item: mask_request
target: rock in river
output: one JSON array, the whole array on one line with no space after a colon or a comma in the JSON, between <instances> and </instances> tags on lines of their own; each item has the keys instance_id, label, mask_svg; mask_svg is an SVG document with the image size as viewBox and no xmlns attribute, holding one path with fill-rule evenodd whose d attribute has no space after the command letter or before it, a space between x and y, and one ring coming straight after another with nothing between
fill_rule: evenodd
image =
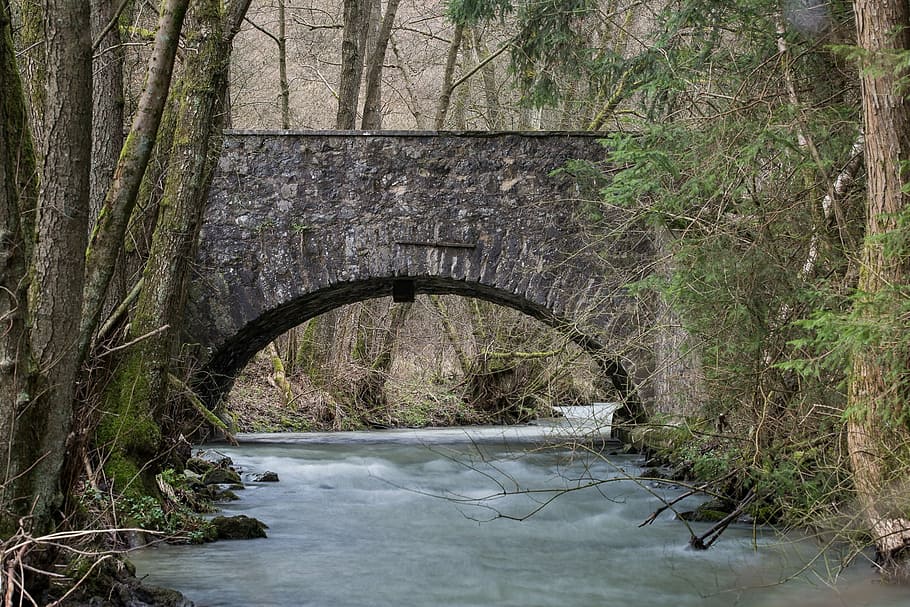
<instances>
[{"instance_id":1,"label":"rock in river","mask_svg":"<svg viewBox=\"0 0 910 607\"><path fill-rule=\"evenodd\" d=\"M267 525L257 519L243 515L239 515L230 517L222 516L218 516L212 519L212 523L216 529L218 539L244 539L265 538Z\"/></svg>"}]
</instances>

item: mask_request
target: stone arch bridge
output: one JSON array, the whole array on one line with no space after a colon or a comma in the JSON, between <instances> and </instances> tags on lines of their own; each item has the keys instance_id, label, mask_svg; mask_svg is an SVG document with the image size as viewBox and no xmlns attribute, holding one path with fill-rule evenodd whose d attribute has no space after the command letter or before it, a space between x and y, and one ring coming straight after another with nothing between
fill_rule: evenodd
<instances>
[{"instance_id":1,"label":"stone arch bridge","mask_svg":"<svg viewBox=\"0 0 910 607\"><path fill-rule=\"evenodd\" d=\"M408 301L416 294L453 294L480 298L515 308L564 331L599 360L606 376L621 390L646 393L644 381L651 369L646 307L624 286L648 272L653 256L649 234L632 223L623 211L593 204L596 184L561 171L572 159L602 163L606 152L596 137L585 134L550 133L298 132L227 132L210 191L186 312L186 341L199 346L201 392L211 404L229 389L235 376L256 352L286 330L339 306L382 295Z\"/></svg>"}]
</instances>

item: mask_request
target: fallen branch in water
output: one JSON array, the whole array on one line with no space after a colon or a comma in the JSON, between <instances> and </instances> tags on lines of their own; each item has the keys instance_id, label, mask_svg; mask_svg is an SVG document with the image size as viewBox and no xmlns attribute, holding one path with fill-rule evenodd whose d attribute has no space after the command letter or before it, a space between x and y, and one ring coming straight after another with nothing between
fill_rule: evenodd
<instances>
[{"instance_id":1,"label":"fallen branch in water","mask_svg":"<svg viewBox=\"0 0 910 607\"><path fill-rule=\"evenodd\" d=\"M696 550L707 550L714 543L727 527L739 517L745 509L757 496L753 489L746 496L731 513L719 521L704 534L700 536L692 536L689 541L689 545Z\"/></svg>"},{"instance_id":2,"label":"fallen branch in water","mask_svg":"<svg viewBox=\"0 0 910 607\"><path fill-rule=\"evenodd\" d=\"M681 501L696 494L706 492L711 485L717 484L733 476L738 471L733 471L718 480L706 482L696 487L694 487L677 497L669 501L664 501L664 505L655 510L646 520L639 524L639 528L653 523L659 515Z\"/></svg>"}]
</instances>

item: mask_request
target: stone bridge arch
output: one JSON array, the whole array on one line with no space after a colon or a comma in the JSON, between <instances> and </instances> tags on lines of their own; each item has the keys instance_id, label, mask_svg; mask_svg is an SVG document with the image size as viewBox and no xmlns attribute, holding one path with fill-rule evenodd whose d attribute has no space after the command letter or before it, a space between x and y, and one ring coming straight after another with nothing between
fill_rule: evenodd
<instances>
[{"instance_id":1,"label":"stone bridge arch","mask_svg":"<svg viewBox=\"0 0 910 607\"><path fill-rule=\"evenodd\" d=\"M642 338L648 309L624 287L651 266L651 244L647 232L635 228L621 210L599 210L597 237L591 233L591 194L580 190L577 179L558 170L572 160L603 161L604 149L592 135L558 133L228 132L209 195L185 318L186 339L199 347L202 366L197 375L203 396L213 403L230 388L233 379L254 354L286 330L333 308L375 297L390 296L406 300L417 294L452 294L475 297L515 308L563 331L600 361L605 373L621 390L640 384L650 371L649 348Z\"/></svg>"}]
</instances>

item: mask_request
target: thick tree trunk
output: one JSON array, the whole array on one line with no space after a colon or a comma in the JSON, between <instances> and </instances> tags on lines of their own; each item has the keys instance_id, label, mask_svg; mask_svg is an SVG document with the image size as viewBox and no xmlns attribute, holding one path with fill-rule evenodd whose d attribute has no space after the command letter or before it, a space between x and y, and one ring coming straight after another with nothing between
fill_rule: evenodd
<instances>
[{"instance_id":1,"label":"thick tree trunk","mask_svg":"<svg viewBox=\"0 0 910 607\"><path fill-rule=\"evenodd\" d=\"M82 299L82 284L89 204L89 183L91 114L91 45L88 0L47 0L45 25L48 66L45 145L43 151L44 160L36 226L36 242L32 260L29 296L29 338L33 369L30 390L17 398L21 405L12 451L20 475L14 480L15 495L29 501L15 505L24 512L31 511L34 530L40 533L51 528L56 510L62 503L60 477L70 436L76 376L80 361L77 355L77 340Z\"/></svg>"},{"instance_id":2,"label":"thick tree trunk","mask_svg":"<svg viewBox=\"0 0 910 607\"><path fill-rule=\"evenodd\" d=\"M357 110L365 55L366 37L371 9L369 0L344 0L344 23L341 58L341 69L336 120L336 128L350 130L356 128Z\"/></svg>"},{"instance_id":3,"label":"thick tree trunk","mask_svg":"<svg viewBox=\"0 0 910 607\"><path fill-rule=\"evenodd\" d=\"M866 300L857 302L862 308L857 311L868 322L875 323L877 313L887 313L886 298L897 296L892 287L906 285L910 272L905 255L886 251L884 241L898 231L901 214L910 210L903 186L908 181L905 167L910 159L910 105L899 89L899 79L906 76L906 69L899 73L888 62L895 52L907 52L910 48L910 8L905 0L854 0L859 45L865 52L866 69L861 70L867 176L866 240L863 247L858 294ZM897 464L900 455L906 456L909 434L906 419L905 386L895 385L906 374L907 352L894 351L895 344L865 344L855 352L848 394L848 442L856 490L865 520L874 540L885 575L908 578L907 549L910 545L910 524L905 493L906 471Z\"/></svg>"},{"instance_id":4,"label":"thick tree trunk","mask_svg":"<svg viewBox=\"0 0 910 607\"><path fill-rule=\"evenodd\" d=\"M47 96L44 84L47 77L47 50L45 46L44 17L45 6L39 1L15 2L19 18L19 27L15 29L14 42L22 51L17 60L23 81L33 138L37 142L43 141L44 129L44 113ZM9 5L9 1L3 3Z\"/></svg>"}]
</instances>

